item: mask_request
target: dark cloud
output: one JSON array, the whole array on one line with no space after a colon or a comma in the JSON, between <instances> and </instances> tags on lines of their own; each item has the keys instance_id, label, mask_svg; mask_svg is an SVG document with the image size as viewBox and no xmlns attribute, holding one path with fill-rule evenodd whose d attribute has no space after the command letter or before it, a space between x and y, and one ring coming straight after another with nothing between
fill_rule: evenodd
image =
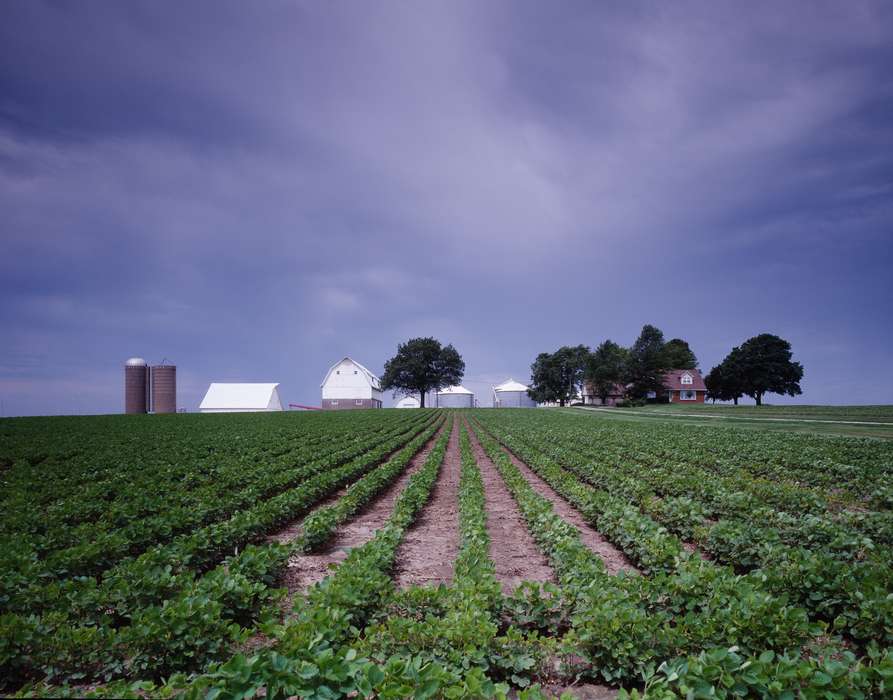
<instances>
[{"instance_id":1,"label":"dark cloud","mask_svg":"<svg viewBox=\"0 0 893 700\"><path fill-rule=\"evenodd\" d=\"M0 325L0 391L6 413L112 411L120 409L120 363L132 353L179 363L181 403L194 408L209 380L280 380L289 399L312 404L325 367L347 352L376 370L410 334L435 334L464 351L471 386L480 393L507 374L523 379L535 353L565 343L596 343L606 337L629 344L646 321L689 340L707 368L749 335L768 330L789 337L807 369L804 400L819 402L888 402L893 394L890 317L893 205L893 82L893 13L887 3L648 4L522 3L381 3L362 9L351 3L131 2L52 3L35 1L5 4L0 29Z\"/></svg>"}]
</instances>

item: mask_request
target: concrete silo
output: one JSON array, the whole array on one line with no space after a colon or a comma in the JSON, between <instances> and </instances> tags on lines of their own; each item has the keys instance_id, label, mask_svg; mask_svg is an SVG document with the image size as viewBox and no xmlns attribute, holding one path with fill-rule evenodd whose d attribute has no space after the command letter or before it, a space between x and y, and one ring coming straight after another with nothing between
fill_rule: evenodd
<instances>
[{"instance_id":1,"label":"concrete silo","mask_svg":"<svg viewBox=\"0 0 893 700\"><path fill-rule=\"evenodd\" d=\"M149 369L145 359L135 357L127 360L125 364L125 414L132 414L147 413L149 402L149 381L148 377Z\"/></svg>"},{"instance_id":2,"label":"concrete silo","mask_svg":"<svg viewBox=\"0 0 893 700\"><path fill-rule=\"evenodd\" d=\"M165 364L153 366L151 370L152 409L155 414L176 412L176 366Z\"/></svg>"},{"instance_id":3,"label":"concrete silo","mask_svg":"<svg viewBox=\"0 0 893 700\"><path fill-rule=\"evenodd\" d=\"M438 391L436 396L438 408L474 408L474 396L472 392L460 385L442 389Z\"/></svg>"},{"instance_id":4,"label":"concrete silo","mask_svg":"<svg viewBox=\"0 0 893 700\"><path fill-rule=\"evenodd\" d=\"M505 382L493 388L494 407L501 408L536 408L536 403L527 393L528 387L510 378Z\"/></svg>"}]
</instances>

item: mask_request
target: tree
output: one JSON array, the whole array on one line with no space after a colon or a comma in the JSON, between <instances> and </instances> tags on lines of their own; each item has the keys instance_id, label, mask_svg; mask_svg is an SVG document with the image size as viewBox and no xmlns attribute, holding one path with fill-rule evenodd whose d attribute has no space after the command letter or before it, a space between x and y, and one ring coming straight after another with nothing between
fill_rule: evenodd
<instances>
[{"instance_id":1,"label":"tree","mask_svg":"<svg viewBox=\"0 0 893 700\"><path fill-rule=\"evenodd\" d=\"M385 363L382 387L386 390L394 389L394 395L419 394L421 408L425 407L426 394L431 391L458 384L464 375L465 364L460 355L451 344L444 346L433 337L411 339L404 343L398 345L397 354Z\"/></svg>"},{"instance_id":2,"label":"tree","mask_svg":"<svg viewBox=\"0 0 893 700\"><path fill-rule=\"evenodd\" d=\"M735 347L720 364L711 369L705 379L705 383L707 387L707 399L727 401L731 400L738 406L738 401L744 394L741 378L741 348Z\"/></svg>"},{"instance_id":3,"label":"tree","mask_svg":"<svg viewBox=\"0 0 893 700\"><path fill-rule=\"evenodd\" d=\"M582 385L589 355L589 349L583 345L577 346L564 346L554 353L540 353L531 366L531 385L528 391L529 396L537 402L558 402L561 407L575 397Z\"/></svg>"},{"instance_id":4,"label":"tree","mask_svg":"<svg viewBox=\"0 0 893 700\"><path fill-rule=\"evenodd\" d=\"M762 404L762 398L765 393L773 393L794 396L802 393L799 383L803 376L803 366L798 362L792 361L791 345L788 341L771 334L761 334L747 340L741 345L735 371L739 378L742 391L753 398L758 406Z\"/></svg>"},{"instance_id":5,"label":"tree","mask_svg":"<svg viewBox=\"0 0 893 700\"><path fill-rule=\"evenodd\" d=\"M608 396L615 392L615 387L623 382L626 369L628 351L624 348L610 340L606 340L590 355L586 373L586 381L590 384L595 395L599 397L604 405Z\"/></svg>"},{"instance_id":6,"label":"tree","mask_svg":"<svg viewBox=\"0 0 893 700\"><path fill-rule=\"evenodd\" d=\"M642 329L640 335L629 350L628 359L626 366L626 380L631 385L628 392L633 398L645 398L649 392L661 393L664 389L663 382L664 373L668 370L673 368L667 366L664 350L665 345L662 332L654 326L645 324Z\"/></svg>"},{"instance_id":7,"label":"tree","mask_svg":"<svg viewBox=\"0 0 893 700\"><path fill-rule=\"evenodd\" d=\"M686 341L675 337L664 344L664 363L667 369L682 369L693 370L697 368L698 364L697 358Z\"/></svg>"}]
</instances>

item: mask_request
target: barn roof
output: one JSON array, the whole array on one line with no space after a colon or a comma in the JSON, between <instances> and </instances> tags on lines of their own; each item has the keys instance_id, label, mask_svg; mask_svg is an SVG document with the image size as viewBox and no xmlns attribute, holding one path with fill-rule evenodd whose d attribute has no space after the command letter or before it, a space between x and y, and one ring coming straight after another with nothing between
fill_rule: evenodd
<instances>
[{"instance_id":1,"label":"barn roof","mask_svg":"<svg viewBox=\"0 0 893 700\"><path fill-rule=\"evenodd\" d=\"M360 370L369 380L372 387L377 390L381 389L380 379L373 373L360 363L347 356L333 364L328 370L321 385L323 387L336 367L346 360L350 362Z\"/></svg>"},{"instance_id":2,"label":"barn roof","mask_svg":"<svg viewBox=\"0 0 893 700\"><path fill-rule=\"evenodd\" d=\"M706 386L700 372L696 369L689 370L681 369L667 371L664 375L664 387L669 390L673 391L682 390L706 391ZM682 384L681 379L684 374L689 374L692 378L692 384Z\"/></svg>"},{"instance_id":3,"label":"barn roof","mask_svg":"<svg viewBox=\"0 0 893 700\"><path fill-rule=\"evenodd\" d=\"M464 387L460 385L456 385L438 390L437 395L452 394L456 394L473 395L473 393Z\"/></svg>"},{"instance_id":4,"label":"barn roof","mask_svg":"<svg viewBox=\"0 0 893 700\"><path fill-rule=\"evenodd\" d=\"M515 381L511 378L501 384L494 387L494 392L527 392L528 387L520 383Z\"/></svg>"},{"instance_id":5,"label":"barn roof","mask_svg":"<svg viewBox=\"0 0 893 700\"><path fill-rule=\"evenodd\" d=\"M200 405L200 409L264 409L268 407L275 391L276 391L280 383L216 383L211 383Z\"/></svg>"}]
</instances>

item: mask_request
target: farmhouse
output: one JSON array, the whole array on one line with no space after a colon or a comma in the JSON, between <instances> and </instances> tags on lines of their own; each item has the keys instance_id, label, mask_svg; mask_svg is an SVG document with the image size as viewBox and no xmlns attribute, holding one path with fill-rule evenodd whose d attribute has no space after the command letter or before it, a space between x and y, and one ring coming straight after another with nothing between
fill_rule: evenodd
<instances>
[{"instance_id":1,"label":"farmhouse","mask_svg":"<svg viewBox=\"0 0 893 700\"><path fill-rule=\"evenodd\" d=\"M510 378L498 386L493 387L493 406L499 408L519 407L524 408L531 408L536 407L536 402L530 398L527 392L528 387Z\"/></svg>"},{"instance_id":2,"label":"farmhouse","mask_svg":"<svg viewBox=\"0 0 893 700\"><path fill-rule=\"evenodd\" d=\"M349 357L344 357L329 369L321 385L322 393L322 409L332 410L382 408L382 393L380 379L365 367Z\"/></svg>"},{"instance_id":3,"label":"farmhouse","mask_svg":"<svg viewBox=\"0 0 893 700\"><path fill-rule=\"evenodd\" d=\"M669 403L683 402L704 403L706 394L706 386L700 372L696 369L690 370L671 370L664 375L664 386Z\"/></svg>"},{"instance_id":4,"label":"farmhouse","mask_svg":"<svg viewBox=\"0 0 893 700\"><path fill-rule=\"evenodd\" d=\"M211 383L199 407L199 411L203 413L283 411L278 391L278 383L218 383Z\"/></svg>"}]
</instances>

